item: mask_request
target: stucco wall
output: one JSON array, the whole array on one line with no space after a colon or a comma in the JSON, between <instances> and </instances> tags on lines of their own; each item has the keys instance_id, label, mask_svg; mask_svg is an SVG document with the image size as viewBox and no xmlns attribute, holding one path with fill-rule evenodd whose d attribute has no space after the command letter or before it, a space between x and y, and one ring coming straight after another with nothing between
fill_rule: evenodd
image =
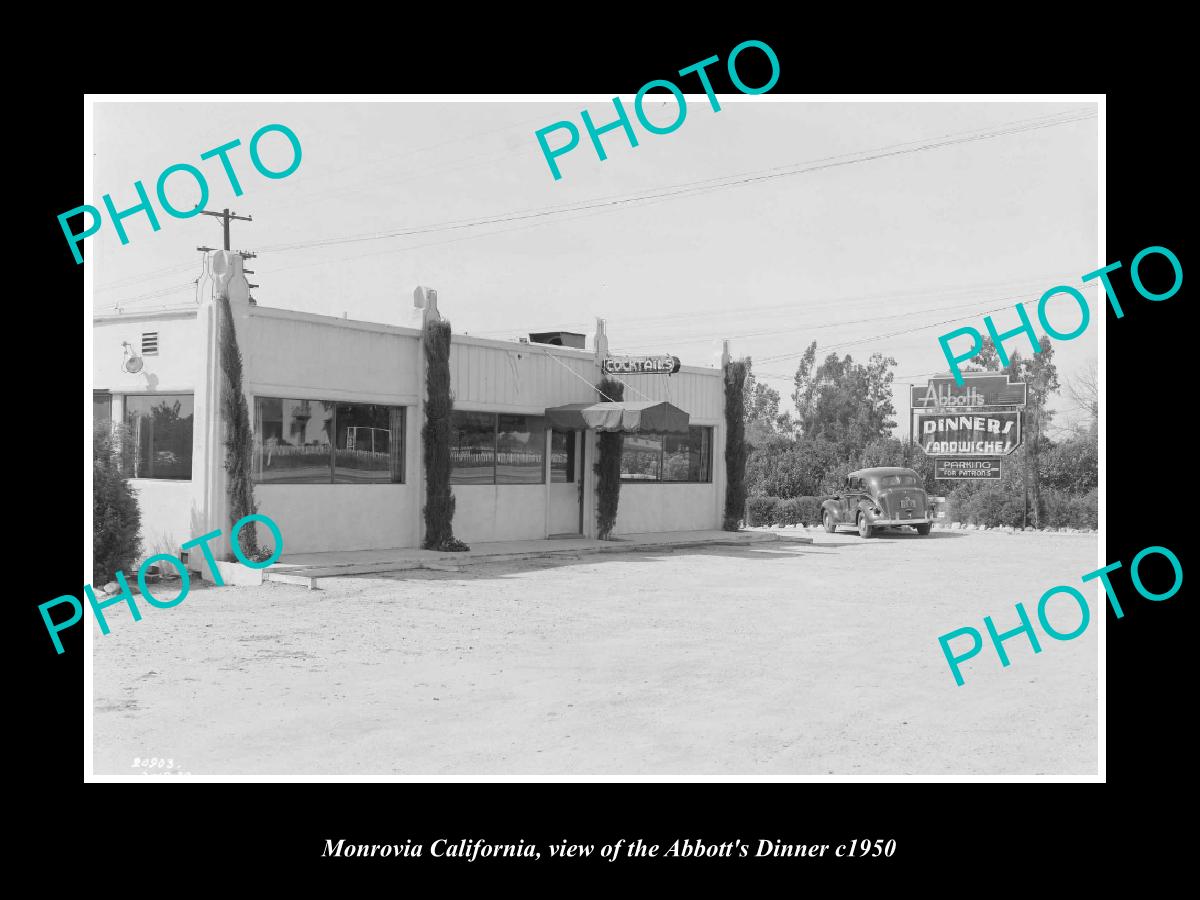
<instances>
[{"instance_id":1,"label":"stucco wall","mask_svg":"<svg viewBox=\"0 0 1200 900\"><path fill-rule=\"evenodd\" d=\"M546 484L530 485L454 485L452 489L456 504L453 525L454 536L468 543L511 540L541 539L546 537Z\"/></svg>"},{"instance_id":2,"label":"stucco wall","mask_svg":"<svg viewBox=\"0 0 1200 900\"><path fill-rule=\"evenodd\" d=\"M195 310L154 315L98 318L94 321L93 342L93 389L133 393L193 391L201 368L202 350L197 347L200 332ZM157 332L159 353L142 357L144 365L141 372L134 374L123 371L124 351L121 342L129 342L135 354L141 356L142 333Z\"/></svg>"},{"instance_id":3,"label":"stucco wall","mask_svg":"<svg viewBox=\"0 0 1200 900\"><path fill-rule=\"evenodd\" d=\"M259 510L277 523L283 536L284 554L344 550L363 550L415 546L417 542L415 509L417 492L412 484L302 484L298 485L260 484L254 487ZM259 534L269 538L269 532L262 528Z\"/></svg>"},{"instance_id":4,"label":"stucco wall","mask_svg":"<svg viewBox=\"0 0 1200 900\"><path fill-rule=\"evenodd\" d=\"M157 553L179 554L182 544L206 532L195 513L191 481L173 481L149 479L129 479L130 486L134 490L142 525L142 553L137 562Z\"/></svg>"},{"instance_id":5,"label":"stucco wall","mask_svg":"<svg viewBox=\"0 0 1200 900\"><path fill-rule=\"evenodd\" d=\"M721 527L716 496L717 484L651 484L623 483L621 487L617 521L613 533L620 534L669 531L711 530Z\"/></svg>"},{"instance_id":6,"label":"stucco wall","mask_svg":"<svg viewBox=\"0 0 1200 900\"><path fill-rule=\"evenodd\" d=\"M418 394L418 336L409 329L264 308L251 308L247 319L239 325L239 342L246 368L247 389L256 395L310 399L335 399L382 403L412 403Z\"/></svg>"}]
</instances>

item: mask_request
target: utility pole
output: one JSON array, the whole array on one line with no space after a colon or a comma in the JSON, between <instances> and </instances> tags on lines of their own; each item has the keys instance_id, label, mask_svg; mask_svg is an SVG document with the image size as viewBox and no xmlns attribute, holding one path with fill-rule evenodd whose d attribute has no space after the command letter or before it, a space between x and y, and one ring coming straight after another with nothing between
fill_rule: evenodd
<instances>
[{"instance_id":1,"label":"utility pole","mask_svg":"<svg viewBox=\"0 0 1200 900\"><path fill-rule=\"evenodd\" d=\"M223 220L224 245L224 250L228 251L231 249L230 242L230 224L231 220L252 221L252 216L243 217L231 212L229 208L226 208L221 212L202 211L201 214L215 217Z\"/></svg>"}]
</instances>

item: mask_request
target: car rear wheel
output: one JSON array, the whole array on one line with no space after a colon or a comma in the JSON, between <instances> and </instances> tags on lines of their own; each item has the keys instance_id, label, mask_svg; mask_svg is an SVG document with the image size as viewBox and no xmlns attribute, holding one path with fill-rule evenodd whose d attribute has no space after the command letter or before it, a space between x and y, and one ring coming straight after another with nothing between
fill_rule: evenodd
<instances>
[{"instance_id":1,"label":"car rear wheel","mask_svg":"<svg viewBox=\"0 0 1200 900\"><path fill-rule=\"evenodd\" d=\"M931 524L929 523L925 523L923 524L919 524L915 526L916 530L919 535L926 536L930 534Z\"/></svg>"},{"instance_id":2,"label":"car rear wheel","mask_svg":"<svg viewBox=\"0 0 1200 900\"><path fill-rule=\"evenodd\" d=\"M865 514L860 512L857 521L860 537L865 538L870 538L872 535L872 529L869 521Z\"/></svg>"},{"instance_id":3,"label":"car rear wheel","mask_svg":"<svg viewBox=\"0 0 1200 900\"><path fill-rule=\"evenodd\" d=\"M825 510L823 522L825 531L828 533L834 533L836 530L836 524L834 523L831 511Z\"/></svg>"}]
</instances>

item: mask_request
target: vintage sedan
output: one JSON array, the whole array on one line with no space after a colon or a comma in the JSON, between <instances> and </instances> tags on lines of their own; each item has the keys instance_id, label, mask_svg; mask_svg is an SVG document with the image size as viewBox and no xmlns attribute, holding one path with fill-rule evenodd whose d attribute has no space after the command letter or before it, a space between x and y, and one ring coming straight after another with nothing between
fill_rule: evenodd
<instances>
[{"instance_id":1,"label":"vintage sedan","mask_svg":"<svg viewBox=\"0 0 1200 900\"><path fill-rule=\"evenodd\" d=\"M935 513L919 476L911 469L895 467L882 467L859 470L849 474L840 492L823 503L823 521L825 530L831 534L842 528L856 528L862 538L869 538L878 529L889 527L912 526L921 535L928 535Z\"/></svg>"}]
</instances>

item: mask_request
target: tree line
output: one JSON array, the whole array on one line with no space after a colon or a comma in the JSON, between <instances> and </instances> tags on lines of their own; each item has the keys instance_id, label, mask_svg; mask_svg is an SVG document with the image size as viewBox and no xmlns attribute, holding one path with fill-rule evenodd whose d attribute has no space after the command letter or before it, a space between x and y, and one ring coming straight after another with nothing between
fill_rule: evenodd
<instances>
[{"instance_id":1,"label":"tree line","mask_svg":"<svg viewBox=\"0 0 1200 900\"><path fill-rule=\"evenodd\" d=\"M798 362L791 398L795 410L781 410L781 393L754 378L752 360L748 360L743 409L748 453L746 473L748 525L767 517L806 524L821 500L837 492L849 471L876 466L905 466L919 473L929 494L948 497L947 520L990 526L1096 528L1098 515L1098 386L1094 369L1067 381L1067 395L1081 414L1068 426L1058 426L1048 403L1062 391L1051 341L1043 336L1037 355L1012 354L1004 365L990 337L965 371L1006 372L1011 380L1028 384L1023 445L1003 460L1004 476L999 482L935 481L933 460L915 443L895 437L897 411L893 390L895 359L875 352L865 363L831 353L818 361L816 341L810 344Z\"/></svg>"}]
</instances>

